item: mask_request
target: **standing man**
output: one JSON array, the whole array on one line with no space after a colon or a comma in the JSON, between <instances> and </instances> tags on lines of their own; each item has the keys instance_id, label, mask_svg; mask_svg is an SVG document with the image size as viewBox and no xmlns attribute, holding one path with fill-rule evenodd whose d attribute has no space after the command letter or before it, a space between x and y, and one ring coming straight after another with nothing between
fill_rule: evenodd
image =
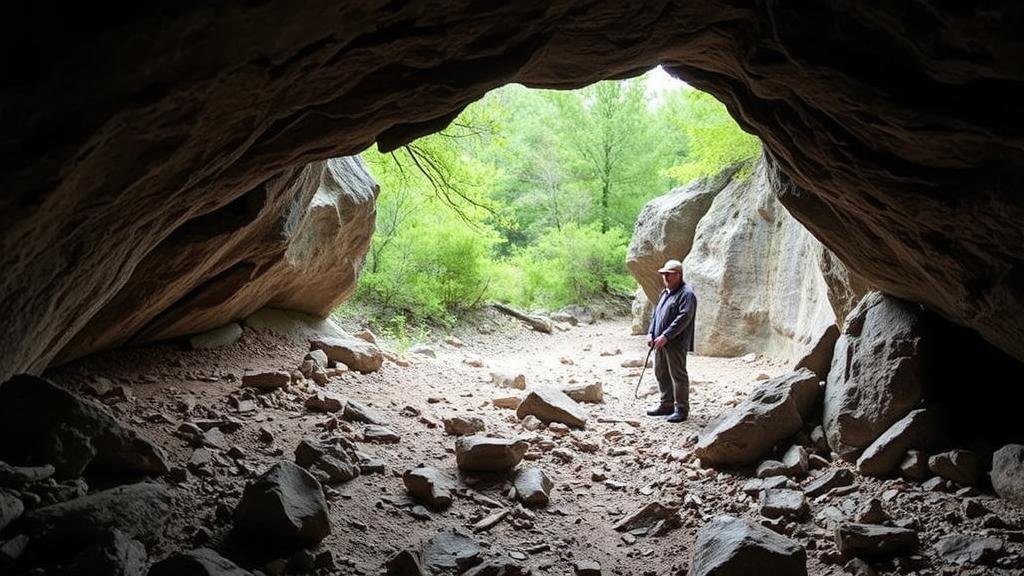
<instances>
[{"instance_id":1,"label":"standing man","mask_svg":"<svg viewBox=\"0 0 1024 576\"><path fill-rule=\"evenodd\" d=\"M659 405L647 411L650 416L668 415L667 422L683 422L688 418L689 406L689 381L686 367L687 351L694 351L694 336L697 299L691 287L683 281L683 267L680 261L671 259L659 270L665 287L654 310L648 334L648 345L655 349L655 373L661 391L661 400Z\"/></svg>"}]
</instances>

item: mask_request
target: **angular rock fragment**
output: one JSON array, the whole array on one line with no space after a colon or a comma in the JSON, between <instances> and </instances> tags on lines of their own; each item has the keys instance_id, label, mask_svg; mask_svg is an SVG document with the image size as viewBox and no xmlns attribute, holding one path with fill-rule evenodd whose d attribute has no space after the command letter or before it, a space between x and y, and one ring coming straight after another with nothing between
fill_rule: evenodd
<instances>
[{"instance_id":1,"label":"angular rock fragment","mask_svg":"<svg viewBox=\"0 0 1024 576\"><path fill-rule=\"evenodd\" d=\"M333 337L322 336L309 339L310 350L322 350L330 361L343 363L351 369L365 374L379 370L383 363L384 356L379 348L375 345L360 339L353 338Z\"/></svg>"},{"instance_id":2,"label":"angular rock fragment","mask_svg":"<svg viewBox=\"0 0 1024 576\"><path fill-rule=\"evenodd\" d=\"M172 501L172 492L164 486L143 482L93 493L64 502L32 510L23 516L23 528L36 544L58 547L68 543L100 538L103 534L116 530L131 538L147 544L155 542L161 534L170 516Z\"/></svg>"},{"instance_id":3,"label":"angular rock fragment","mask_svg":"<svg viewBox=\"0 0 1024 576\"><path fill-rule=\"evenodd\" d=\"M367 425L363 430L363 440L367 442L386 443L392 444L400 442L401 438L399 434L390 428L384 426L374 425Z\"/></svg>"},{"instance_id":4,"label":"angular rock fragment","mask_svg":"<svg viewBox=\"0 0 1024 576\"><path fill-rule=\"evenodd\" d=\"M252 387L264 391L271 391L288 385L291 381L291 377L290 372L280 371L253 372L244 374L242 378L242 385L246 387Z\"/></svg>"},{"instance_id":5,"label":"angular rock fragment","mask_svg":"<svg viewBox=\"0 0 1024 576\"><path fill-rule=\"evenodd\" d=\"M807 576L806 553L799 544L762 526L757 525L749 521L729 516L719 516L701 528L696 538L689 576L748 576L754 574L770 574L774 576Z\"/></svg>"},{"instance_id":6,"label":"angular rock fragment","mask_svg":"<svg viewBox=\"0 0 1024 576\"><path fill-rule=\"evenodd\" d=\"M757 386L743 402L707 425L702 431L694 453L703 462L714 465L748 465L758 460L778 442L790 437L804 426L804 418L810 415L819 392L817 376L806 368L767 381Z\"/></svg>"},{"instance_id":7,"label":"angular rock fragment","mask_svg":"<svg viewBox=\"0 0 1024 576\"><path fill-rule=\"evenodd\" d=\"M332 413L337 412L342 410L345 404L343 399L331 393L320 390L313 394L307 398L304 404L305 408L311 411Z\"/></svg>"},{"instance_id":8,"label":"angular rock fragment","mask_svg":"<svg viewBox=\"0 0 1024 576\"><path fill-rule=\"evenodd\" d=\"M583 403L603 403L603 387L601 382L593 382L588 384L579 383L570 385L562 388L562 392L576 402Z\"/></svg>"},{"instance_id":9,"label":"angular rock fragment","mask_svg":"<svg viewBox=\"0 0 1024 576\"><path fill-rule=\"evenodd\" d=\"M955 564L993 565L998 559L1004 555L1004 542L997 537L985 537L955 534L946 537L939 541L937 547L939 553L945 561Z\"/></svg>"},{"instance_id":10,"label":"angular rock fragment","mask_svg":"<svg viewBox=\"0 0 1024 576\"><path fill-rule=\"evenodd\" d=\"M866 448L857 461L857 469L863 475L883 477L894 473L910 449L928 449L938 444L938 419L929 409L916 409L895 423Z\"/></svg>"},{"instance_id":11,"label":"angular rock fragment","mask_svg":"<svg viewBox=\"0 0 1024 576\"><path fill-rule=\"evenodd\" d=\"M910 554L918 548L920 544L917 534L914 530L876 525L853 523L840 523L835 530L835 539L838 551L843 555L867 558L880 558Z\"/></svg>"},{"instance_id":12,"label":"angular rock fragment","mask_svg":"<svg viewBox=\"0 0 1024 576\"><path fill-rule=\"evenodd\" d=\"M384 419L368 407L359 402L350 399L345 404L342 416L344 420L355 422L360 422L375 425L385 425Z\"/></svg>"},{"instance_id":13,"label":"angular rock fragment","mask_svg":"<svg viewBox=\"0 0 1024 576\"><path fill-rule=\"evenodd\" d=\"M124 426L110 415L105 407L91 400L79 397L57 386L49 380L26 375L19 375L0 385L0 459L14 466L53 466L57 479L75 478L85 472L118 475L140 474L161 475L169 470L164 452L160 447Z\"/></svg>"},{"instance_id":14,"label":"angular rock fragment","mask_svg":"<svg viewBox=\"0 0 1024 576\"><path fill-rule=\"evenodd\" d=\"M588 416L584 410L574 401L561 391L550 387L542 387L529 392L517 409L517 416L521 419L528 415L533 415L545 423L556 422L577 428L585 428Z\"/></svg>"},{"instance_id":15,"label":"angular rock fragment","mask_svg":"<svg viewBox=\"0 0 1024 576\"><path fill-rule=\"evenodd\" d=\"M931 456L928 461L929 469L938 476L964 486L974 486L979 480L981 473L981 464L978 456L972 451L957 449Z\"/></svg>"},{"instance_id":16,"label":"angular rock fragment","mask_svg":"<svg viewBox=\"0 0 1024 576\"><path fill-rule=\"evenodd\" d=\"M419 467L406 471L403 475L403 482L408 492L414 497L436 510L444 509L451 505L453 498L453 492L456 486L454 479L443 472L431 467Z\"/></svg>"},{"instance_id":17,"label":"angular rock fragment","mask_svg":"<svg viewBox=\"0 0 1024 576\"><path fill-rule=\"evenodd\" d=\"M153 565L148 576L252 576L250 572L243 569L209 548L199 548L186 552L179 552Z\"/></svg>"},{"instance_id":18,"label":"angular rock fragment","mask_svg":"<svg viewBox=\"0 0 1024 576\"><path fill-rule=\"evenodd\" d=\"M275 542L300 544L318 542L328 535L331 529L326 504L320 483L306 471L291 462L283 461L274 465L258 479L246 486L243 496L235 510L234 520L236 528L260 540Z\"/></svg>"},{"instance_id":19,"label":"angular rock fragment","mask_svg":"<svg viewBox=\"0 0 1024 576\"><path fill-rule=\"evenodd\" d=\"M1024 445L1018 444L1009 444L999 449L993 454L992 467L990 474L993 488L1000 497L1024 506Z\"/></svg>"},{"instance_id":20,"label":"angular rock fragment","mask_svg":"<svg viewBox=\"0 0 1024 576\"><path fill-rule=\"evenodd\" d=\"M850 470L843 468L837 468L825 472L810 481L804 489L804 493L809 497L816 497L825 494L834 488L852 485L855 479L853 474Z\"/></svg>"},{"instance_id":21,"label":"angular rock fragment","mask_svg":"<svg viewBox=\"0 0 1024 576\"><path fill-rule=\"evenodd\" d=\"M514 484L517 498L527 506L546 506L549 502L551 489L553 488L553 484L544 471L538 468L523 468L518 471L514 479Z\"/></svg>"},{"instance_id":22,"label":"angular rock fragment","mask_svg":"<svg viewBox=\"0 0 1024 576\"><path fill-rule=\"evenodd\" d=\"M830 446L846 460L855 461L862 451L918 404L922 396L923 370L928 361L922 356L923 344L930 337L923 312L914 304L877 292L871 292L864 297L847 318L843 333L837 341L826 386L823 421Z\"/></svg>"},{"instance_id":23,"label":"angular rock fragment","mask_svg":"<svg viewBox=\"0 0 1024 576\"><path fill-rule=\"evenodd\" d=\"M769 489L762 492L761 501L761 515L767 518L782 518L794 520L803 519L809 512L809 507L806 501L805 495L801 490L784 489Z\"/></svg>"},{"instance_id":24,"label":"angular rock fragment","mask_svg":"<svg viewBox=\"0 0 1024 576\"><path fill-rule=\"evenodd\" d=\"M499 472L511 470L519 463L529 446L527 442L520 440L512 440L473 435L460 437L456 442L456 455L458 468L465 471L482 472Z\"/></svg>"}]
</instances>

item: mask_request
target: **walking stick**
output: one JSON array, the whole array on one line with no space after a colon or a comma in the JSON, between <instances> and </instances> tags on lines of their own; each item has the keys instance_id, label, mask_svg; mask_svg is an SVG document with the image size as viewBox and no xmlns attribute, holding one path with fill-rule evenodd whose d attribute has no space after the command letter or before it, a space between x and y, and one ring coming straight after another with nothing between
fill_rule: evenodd
<instances>
[{"instance_id":1,"label":"walking stick","mask_svg":"<svg viewBox=\"0 0 1024 576\"><path fill-rule=\"evenodd\" d=\"M651 345L647 354L637 383L635 388L634 397L635 399L639 399L639 387L641 382L651 355L654 349L653 345Z\"/></svg>"}]
</instances>

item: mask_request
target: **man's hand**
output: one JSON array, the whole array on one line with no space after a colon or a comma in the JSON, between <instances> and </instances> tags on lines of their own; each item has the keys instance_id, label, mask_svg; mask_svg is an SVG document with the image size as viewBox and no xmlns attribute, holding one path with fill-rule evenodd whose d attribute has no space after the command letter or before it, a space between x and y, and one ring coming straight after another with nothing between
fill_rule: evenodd
<instances>
[{"instance_id":1,"label":"man's hand","mask_svg":"<svg viewBox=\"0 0 1024 576\"><path fill-rule=\"evenodd\" d=\"M649 333L648 335L647 342L648 348L653 347L654 339Z\"/></svg>"},{"instance_id":2,"label":"man's hand","mask_svg":"<svg viewBox=\"0 0 1024 576\"><path fill-rule=\"evenodd\" d=\"M668 343L668 339L663 335L653 340L653 347L656 349L660 349L664 347Z\"/></svg>"}]
</instances>

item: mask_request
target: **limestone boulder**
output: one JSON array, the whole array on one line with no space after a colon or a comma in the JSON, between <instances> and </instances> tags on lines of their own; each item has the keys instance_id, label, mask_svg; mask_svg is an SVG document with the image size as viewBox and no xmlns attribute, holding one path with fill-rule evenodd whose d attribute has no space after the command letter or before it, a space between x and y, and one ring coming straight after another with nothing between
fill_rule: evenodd
<instances>
[{"instance_id":1,"label":"limestone boulder","mask_svg":"<svg viewBox=\"0 0 1024 576\"><path fill-rule=\"evenodd\" d=\"M683 261L684 277L692 286L700 302L696 326L695 348L698 354L717 356L740 356L754 351L789 362L799 359L816 343L825 329L836 322L817 259L818 242L776 199L765 162L758 162L753 166L744 166L716 196L697 226L692 247Z\"/></svg>"},{"instance_id":2,"label":"limestone boulder","mask_svg":"<svg viewBox=\"0 0 1024 576\"><path fill-rule=\"evenodd\" d=\"M823 329L820 335L814 340L812 345L796 363L793 370L798 370L802 368L808 368L818 376L819 380L825 381L831 366L834 348L840 334L839 328L834 324L830 324Z\"/></svg>"},{"instance_id":3,"label":"limestone boulder","mask_svg":"<svg viewBox=\"0 0 1024 576\"><path fill-rule=\"evenodd\" d=\"M807 576L806 552L797 542L750 521L730 516L719 516L702 527L698 532L691 561L690 576L746 576L752 574L771 574L775 576Z\"/></svg>"},{"instance_id":4,"label":"limestone boulder","mask_svg":"<svg viewBox=\"0 0 1024 576\"><path fill-rule=\"evenodd\" d=\"M925 391L923 372L929 360L927 355L929 334L925 316L918 306L877 292L872 292L866 296L849 315L843 333L837 341L825 391L823 422L829 445L846 460L855 461L861 452L920 402Z\"/></svg>"},{"instance_id":5,"label":"limestone boulder","mask_svg":"<svg viewBox=\"0 0 1024 576\"><path fill-rule=\"evenodd\" d=\"M626 265L640 286L649 302L656 302L663 287L658 271L668 259L682 260L691 250L698 223L708 210L716 196L729 185L738 167L732 167L712 177L697 180L689 185L675 189L648 202L639 213L627 254Z\"/></svg>"},{"instance_id":6,"label":"limestone boulder","mask_svg":"<svg viewBox=\"0 0 1024 576\"><path fill-rule=\"evenodd\" d=\"M21 374L0 385L0 459L10 464L26 466L54 466L56 478L73 478L87 471L105 474L135 474L158 475L166 473L169 469L164 451L157 445L128 428L111 416L106 407L89 399L80 397L45 379Z\"/></svg>"},{"instance_id":7,"label":"limestone boulder","mask_svg":"<svg viewBox=\"0 0 1024 576\"><path fill-rule=\"evenodd\" d=\"M996 451L993 455L990 475L993 488L1000 497L1020 505L1024 505L1024 445L1016 444L1009 444Z\"/></svg>"},{"instance_id":8,"label":"limestone boulder","mask_svg":"<svg viewBox=\"0 0 1024 576\"><path fill-rule=\"evenodd\" d=\"M256 540L287 545L315 544L327 536L331 530L327 507L321 485L309 472L290 462L282 461L274 465L261 476L246 487L234 514L235 528Z\"/></svg>"},{"instance_id":9,"label":"limestone boulder","mask_svg":"<svg viewBox=\"0 0 1024 576\"><path fill-rule=\"evenodd\" d=\"M316 337L309 340L310 350L320 350L324 352L330 361L343 363L351 369L365 374L379 370L383 363L384 357L380 349L375 345L360 339L349 337Z\"/></svg>"},{"instance_id":10,"label":"limestone boulder","mask_svg":"<svg viewBox=\"0 0 1024 576\"><path fill-rule=\"evenodd\" d=\"M701 431L694 453L703 462L714 465L727 466L740 466L754 463L767 453L774 445L798 432L813 412L816 401L820 396L817 376L807 368L762 382L740 404L724 413L711 422Z\"/></svg>"},{"instance_id":11,"label":"limestone boulder","mask_svg":"<svg viewBox=\"0 0 1024 576\"><path fill-rule=\"evenodd\" d=\"M585 410L566 394L560 390L550 387L541 387L529 392L517 408L517 416L522 419L531 414L545 423L557 422L576 428L585 428L588 416Z\"/></svg>"}]
</instances>

